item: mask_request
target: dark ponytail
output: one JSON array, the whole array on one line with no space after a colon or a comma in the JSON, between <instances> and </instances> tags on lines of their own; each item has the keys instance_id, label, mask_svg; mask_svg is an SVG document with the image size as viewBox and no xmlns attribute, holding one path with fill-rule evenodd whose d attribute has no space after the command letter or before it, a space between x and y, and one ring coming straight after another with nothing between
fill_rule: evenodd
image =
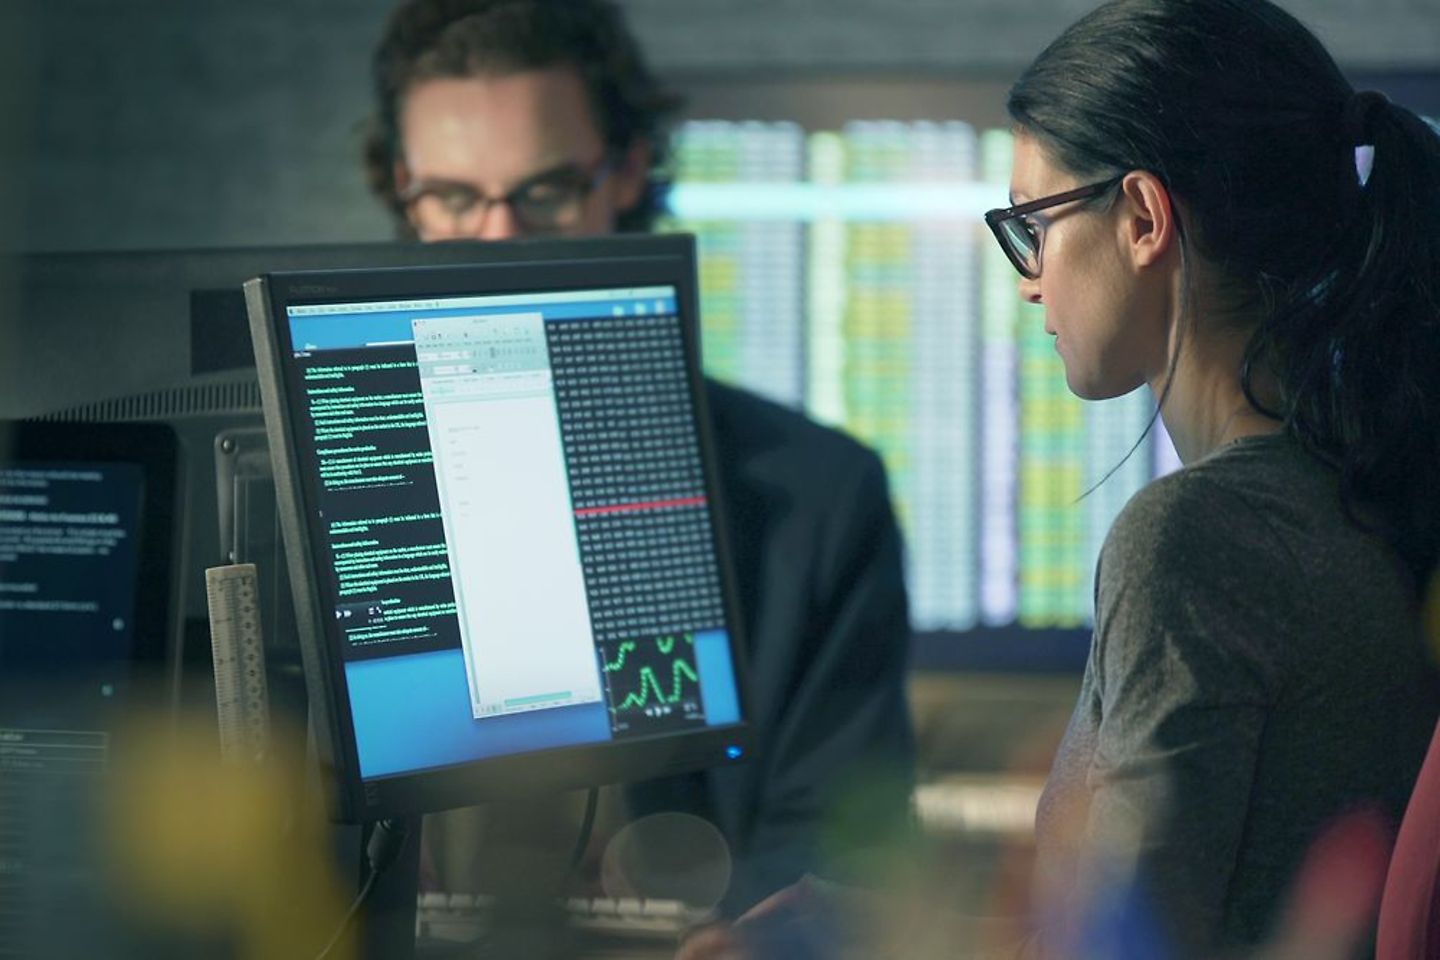
<instances>
[{"instance_id":1,"label":"dark ponytail","mask_svg":"<svg viewBox=\"0 0 1440 960\"><path fill-rule=\"evenodd\" d=\"M1376 94L1355 94L1328 53L1301 23L1266 0L1113 0L1078 22L1047 48L1011 90L1011 117L1062 165L1086 178L1140 168L1153 172L1182 202L1185 218L1181 240L1218 275L1206 322L1245 323L1253 328L1240 378L1247 395L1262 410L1254 380L1261 373L1277 387L1272 411L1307 448L1339 467L1347 510L1390 540L1419 575L1434 567L1440 547L1440 138L1422 119Z\"/></svg>"}]
</instances>

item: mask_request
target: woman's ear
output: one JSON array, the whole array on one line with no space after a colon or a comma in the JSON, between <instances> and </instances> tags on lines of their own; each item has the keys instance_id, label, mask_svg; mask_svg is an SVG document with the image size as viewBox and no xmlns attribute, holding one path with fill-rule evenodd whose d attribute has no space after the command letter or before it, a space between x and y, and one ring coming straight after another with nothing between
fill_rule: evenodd
<instances>
[{"instance_id":1,"label":"woman's ear","mask_svg":"<svg viewBox=\"0 0 1440 960\"><path fill-rule=\"evenodd\" d=\"M1178 239L1178 225L1170 193L1162 181L1149 171L1137 170L1125 175L1121 182L1120 203L1122 216L1121 225L1121 241L1129 255L1130 262L1137 268L1144 268L1160 262L1176 247Z\"/></svg>"}]
</instances>

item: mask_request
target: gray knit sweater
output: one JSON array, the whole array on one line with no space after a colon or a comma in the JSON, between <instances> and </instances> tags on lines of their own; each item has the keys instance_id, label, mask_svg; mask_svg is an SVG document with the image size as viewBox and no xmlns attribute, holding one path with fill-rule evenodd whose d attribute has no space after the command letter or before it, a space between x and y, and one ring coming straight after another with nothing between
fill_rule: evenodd
<instances>
[{"instance_id":1,"label":"gray knit sweater","mask_svg":"<svg viewBox=\"0 0 1440 960\"><path fill-rule=\"evenodd\" d=\"M1136 876L1183 955L1257 942L1270 930L1306 848L1329 819L1360 804L1376 804L1397 822L1426 749L1440 703L1421 640L1416 587L1391 549L1345 519L1335 473L1283 435L1243 439L1141 490L1124 509L1107 538L1098 567L1095 637L1077 706L1054 764L1036 820L1040 879L1048 885L1082 891L1094 888L1093 853L1106 851L1109 869Z\"/></svg>"}]
</instances>

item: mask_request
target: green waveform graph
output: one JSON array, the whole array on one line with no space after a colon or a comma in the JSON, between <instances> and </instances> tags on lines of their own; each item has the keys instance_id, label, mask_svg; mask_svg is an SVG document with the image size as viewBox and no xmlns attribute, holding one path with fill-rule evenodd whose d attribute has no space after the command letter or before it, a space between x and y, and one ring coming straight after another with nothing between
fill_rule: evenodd
<instances>
[{"instance_id":1,"label":"green waveform graph","mask_svg":"<svg viewBox=\"0 0 1440 960\"><path fill-rule=\"evenodd\" d=\"M615 660L605 663L603 669L604 673L611 673L620 671L624 669L628 655L636 649L636 641L624 641L618 646Z\"/></svg>"},{"instance_id":2,"label":"green waveform graph","mask_svg":"<svg viewBox=\"0 0 1440 960\"><path fill-rule=\"evenodd\" d=\"M624 640L608 654L602 653L602 666L609 695L611 714L619 721L622 717L655 721L678 715L681 720L699 716L699 679L693 653L693 635L681 634L642 640Z\"/></svg>"},{"instance_id":3,"label":"green waveform graph","mask_svg":"<svg viewBox=\"0 0 1440 960\"><path fill-rule=\"evenodd\" d=\"M637 641L627 640L620 643L616 649L616 655L614 660L605 662L603 669L605 673L619 672L624 670L629 655L637 650ZM688 634L677 636L670 636L655 638L654 643L656 651L663 656L670 656L677 642L683 640L689 646L693 647L693 636Z\"/></svg>"},{"instance_id":4,"label":"green waveform graph","mask_svg":"<svg viewBox=\"0 0 1440 960\"><path fill-rule=\"evenodd\" d=\"M668 695L663 689L652 668L643 666L640 671L640 691L628 693L622 702L612 709L618 711L645 708L653 702L660 705L672 705L683 701L684 685L687 680L698 687L698 678L691 665L678 660L672 664L672 685Z\"/></svg>"}]
</instances>

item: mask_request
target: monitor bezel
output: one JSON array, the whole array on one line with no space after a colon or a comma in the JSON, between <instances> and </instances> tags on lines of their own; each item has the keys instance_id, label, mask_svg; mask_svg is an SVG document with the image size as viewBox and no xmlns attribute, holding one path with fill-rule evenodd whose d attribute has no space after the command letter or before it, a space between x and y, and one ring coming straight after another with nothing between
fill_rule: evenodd
<instances>
[{"instance_id":1,"label":"monitor bezel","mask_svg":"<svg viewBox=\"0 0 1440 960\"><path fill-rule=\"evenodd\" d=\"M471 263L272 273L247 282L245 289L289 570L292 582L314 732L334 820L356 822L436 811L494 799L533 795L692 771L747 758L753 746L743 630L726 533L725 512L699 359L698 305L694 237L678 235L526 241L476 245ZM676 288L689 386L697 411L702 467L712 502L711 511L740 710L739 723L635 740L616 740L481 759L453 766L361 779L343 661L333 617L324 616L319 520L314 489L297 471L302 451L291 418L301 415L283 362L292 350L285 308L326 302L659 285Z\"/></svg>"}]
</instances>

